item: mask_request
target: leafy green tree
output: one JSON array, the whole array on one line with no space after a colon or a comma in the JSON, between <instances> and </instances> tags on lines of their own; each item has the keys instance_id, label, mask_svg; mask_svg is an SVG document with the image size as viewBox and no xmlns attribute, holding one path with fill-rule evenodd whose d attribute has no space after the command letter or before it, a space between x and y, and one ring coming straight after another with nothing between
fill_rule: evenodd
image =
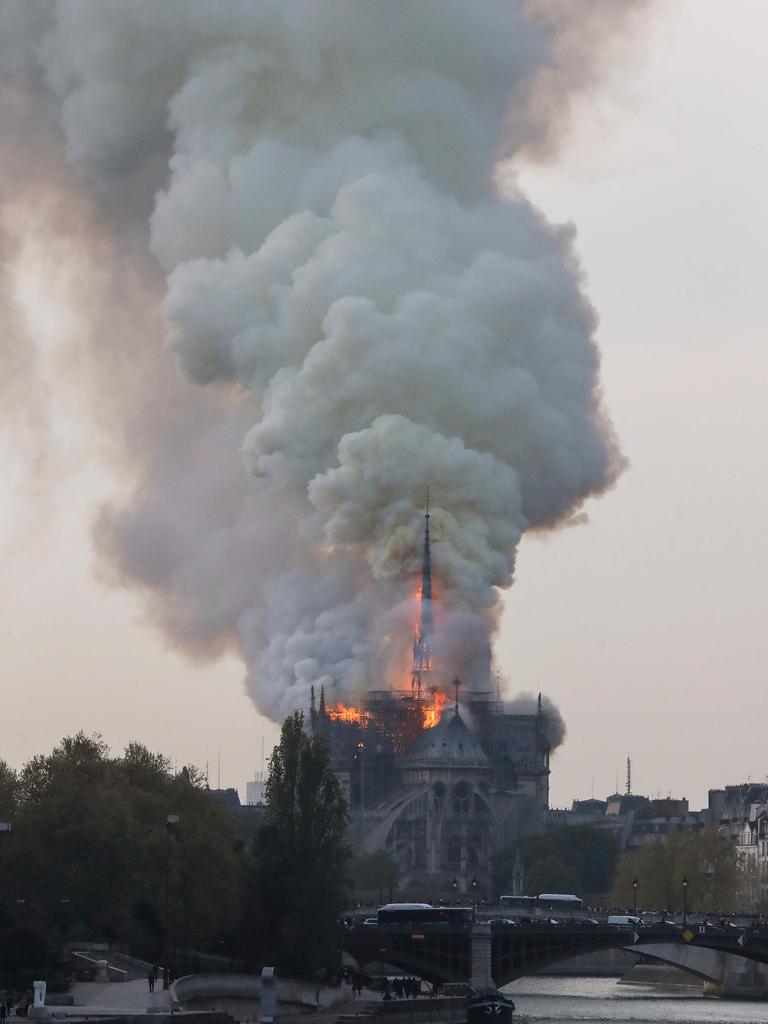
<instances>
[{"instance_id":1,"label":"leafy green tree","mask_svg":"<svg viewBox=\"0 0 768 1024\"><path fill-rule=\"evenodd\" d=\"M575 826L555 829L530 836L518 841L496 858L494 866L496 887L499 894L510 890L518 851L522 857L526 892L532 896L544 891L569 892L579 895L607 893L611 888L618 855L615 842L607 832L587 826Z\"/></svg>"},{"instance_id":2,"label":"leafy green tree","mask_svg":"<svg viewBox=\"0 0 768 1024\"><path fill-rule=\"evenodd\" d=\"M349 872L353 887L358 897L364 894L383 900L385 894L390 894L397 887L399 879L399 869L397 863L387 850L377 850L372 852L358 855L352 858L349 868Z\"/></svg>"},{"instance_id":3,"label":"leafy green tree","mask_svg":"<svg viewBox=\"0 0 768 1024\"><path fill-rule=\"evenodd\" d=\"M687 904L690 911L716 911L734 906L740 880L736 850L729 838L713 826L696 832L682 831L671 832L662 840L628 852L619 861L612 897L615 906L633 906L633 878L638 880L638 902L641 907L676 910L683 906L683 878L687 879Z\"/></svg>"},{"instance_id":4,"label":"leafy green tree","mask_svg":"<svg viewBox=\"0 0 768 1024\"><path fill-rule=\"evenodd\" d=\"M305 735L302 712L296 711L283 724L280 742L271 756L266 791L266 819L255 843L253 876L239 940L251 965L273 963L288 976L305 976L338 969L340 962L340 916L348 900L346 863L350 854L345 840L347 809L338 780L331 768L327 745L321 739Z\"/></svg>"},{"instance_id":5,"label":"leafy green tree","mask_svg":"<svg viewBox=\"0 0 768 1024\"><path fill-rule=\"evenodd\" d=\"M175 945L193 946L227 932L236 921L241 895L242 865L235 851L236 839L232 820L207 791L203 777L192 768L175 773L166 759L137 744L130 745L122 757L112 758L102 739L81 734L66 738L48 755L34 757L9 784L0 765L0 810L8 788L12 796L13 831L0 848L5 907L12 909L18 923L53 939L68 937L125 941L147 956L159 956L166 928ZM179 827L170 835L165 820L169 813L179 815ZM166 914L166 867L168 907Z\"/></svg>"},{"instance_id":6,"label":"leafy green tree","mask_svg":"<svg viewBox=\"0 0 768 1024\"><path fill-rule=\"evenodd\" d=\"M557 856L551 855L534 862L527 875L527 887L531 893L536 894L543 892L568 893L583 893L580 877L575 867L568 865Z\"/></svg>"}]
</instances>

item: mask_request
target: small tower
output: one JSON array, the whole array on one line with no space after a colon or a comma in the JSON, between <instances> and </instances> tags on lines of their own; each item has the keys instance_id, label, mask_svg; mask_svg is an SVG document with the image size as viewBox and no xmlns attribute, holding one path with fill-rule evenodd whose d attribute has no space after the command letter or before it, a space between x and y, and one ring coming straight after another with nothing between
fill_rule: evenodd
<instances>
[{"instance_id":1,"label":"small tower","mask_svg":"<svg viewBox=\"0 0 768 1024\"><path fill-rule=\"evenodd\" d=\"M427 488L422 567L422 579L418 625L413 647L413 662L411 686L412 694L418 698L422 697L426 688L431 667L431 657L429 649L429 642L433 629L432 586L431 571L429 493Z\"/></svg>"}]
</instances>

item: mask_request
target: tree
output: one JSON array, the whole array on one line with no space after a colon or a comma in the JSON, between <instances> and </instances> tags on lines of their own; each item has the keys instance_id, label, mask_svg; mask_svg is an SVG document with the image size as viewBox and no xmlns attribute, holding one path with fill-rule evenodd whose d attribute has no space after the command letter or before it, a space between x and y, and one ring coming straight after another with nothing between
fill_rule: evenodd
<instances>
[{"instance_id":1,"label":"tree","mask_svg":"<svg viewBox=\"0 0 768 1024\"><path fill-rule=\"evenodd\" d=\"M381 903L385 894L389 894L396 888L399 878L399 869L397 863L387 850L377 850L372 852L358 855L351 860L349 872L355 892L359 894L368 894L375 895Z\"/></svg>"},{"instance_id":2,"label":"tree","mask_svg":"<svg viewBox=\"0 0 768 1024\"><path fill-rule=\"evenodd\" d=\"M340 962L340 916L347 902L346 863L350 854L345 840L347 809L338 780L331 768L327 745L319 738L305 735L302 712L296 711L283 724L280 742L271 756L266 791L265 823L257 837L254 853L254 867L240 940L250 964L273 963L288 976L304 976L338 969Z\"/></svg>"},{"instance_id":3,"label":"tree","mask_svg":"<svg viewBox=\"0 0 768 1024\"><path fill-rule=\"evenodd\" d=\"M683 906L683 877L687 880L687 909L694 911L713 912L733 906L740 880L736 851L731 841L714 826L694 832L680 830L669 833L661 840L628 852L619 861L612 897L615 906L633 906L633 878L638 880L638 896L640 906L663 910L675 910Z\"/></svg>"},{"instance_id":4,"label":"tree","mask_svg":"<svg viewBox=\"0 0 768 1024\"><path fill-rule=\"evenodd\" d=\"M605 893L611 888L618 855L615 842L607 832L587 826L560 828L536 834L518 841L496 858L494 867L496 888L500 894L510 889L517 852L522 856L526 891L530 896L543 892L570 892L580 895Z\"/></svg>"},{"instance_id":5,"label":"tree","mask_svg":"<svg viewBox=\"0 0 768 1024\"><path fill-rule=\"evenodd\" d=\"M159 956L165 923L166 850L168 854L169 914L176 939L181 946L194 946L208 939L218 940L236 921L241 895L242 866L237 855L234 825L224 809L210 797L201 773L189 768L175 774L166 758L132 743L121 757L112 757L102 739L81 734L66 738L48 755L35 756L19 773L13 785L13 831L0 849L5 904L18 923L54 940L72 934L82 938L125 941L149 958ZM167 837L166 814L179 814L177 835ZM0 767L0 810L6 787Z\"/></svg>"}]
</instances>

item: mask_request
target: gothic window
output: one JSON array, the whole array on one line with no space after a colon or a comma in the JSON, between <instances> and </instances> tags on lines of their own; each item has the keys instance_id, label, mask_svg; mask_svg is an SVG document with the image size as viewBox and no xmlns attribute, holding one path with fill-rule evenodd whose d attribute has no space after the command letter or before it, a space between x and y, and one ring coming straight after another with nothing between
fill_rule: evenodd
<instances>
[{"instance_id":1,"label":"gothic window","mask_svg":"<svg viewBox=\"0 0 768 1024\"><path fill-rule=\"evenodd\" d=\"M454 814L468 814L470 807L470 786L465 780L461 780L454 785L453 790L453 810Z\"/></svg>"}]
</instances>

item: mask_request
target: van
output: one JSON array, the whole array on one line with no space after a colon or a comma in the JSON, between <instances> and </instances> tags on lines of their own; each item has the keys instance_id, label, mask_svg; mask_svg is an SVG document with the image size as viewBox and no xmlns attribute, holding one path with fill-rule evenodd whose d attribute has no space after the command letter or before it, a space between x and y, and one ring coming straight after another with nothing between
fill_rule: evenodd
<instances>
[{"instance_id":1,"label":"van","mask_svg":"<svg viewBox=\"0 0 768 1024\"><path fill-rule=\"evenodd\" d=\"M640 924L640 919L638 916L628 915L609 915L607 919L608 926L635 927Z\"/></svg>"}]
</instances>

